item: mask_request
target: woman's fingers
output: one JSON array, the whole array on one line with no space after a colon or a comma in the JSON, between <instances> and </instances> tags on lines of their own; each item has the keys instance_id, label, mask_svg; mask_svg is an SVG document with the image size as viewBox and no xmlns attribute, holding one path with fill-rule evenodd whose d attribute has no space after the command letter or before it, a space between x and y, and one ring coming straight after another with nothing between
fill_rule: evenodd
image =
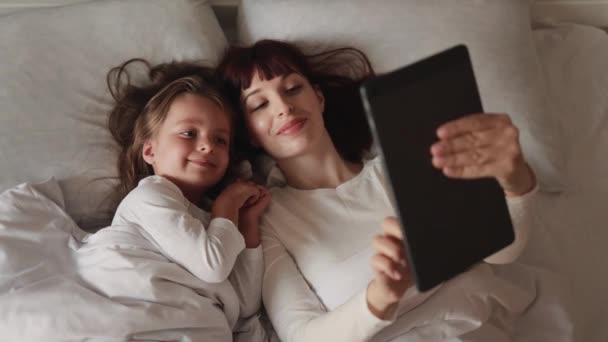
<instances>
[{"instance_id":1,"label":"woman's fingers","mask_svg":"<svg viewBox=\"0 0 608 342\"><path fill-rule=\"evenodd\" d=\"M431 154L434 156L444 156L462 152L474 149L483 148L490 146L496 142L497 138L501 134L501 130L495 129L488 129L490 130L474 131L451 138L442 139L431 146Z\"/></svg>"},{"instance_id":2,"label":"woman's fingers","mask_svg":"<svg viewBox=\"0 0 608 342\"><path fill-rule=\"evenodd\" d=\"M435 167L440 168L448 167L457 168L483 165L494 161L496 157L496 154L501 152L501 149L494 146L490 146L492 147L477 148L447 155L441 156L433 156L432 163Z\"/></svg>"},{"instance_id":3,"label":"woman's fingers","mask_svg":"<svg viewBox=\"0 0 608 342\"><path fill-rule=\"evenodd\" d=\"M389 216L384 219L383 224L383 231L385 235L393 236L394 237L398 239L403 239L403 236L402 231L400 227L400 224L397 218L393 216Z\"/></svg>"},{"instance_id":4,"label":"woman's fingers","mask_svg":"<svg viewBox=\"0 0 608 342\"><path fill-rule=\"evenodd\" d=\"M401 239L396 238L392 236L383 235L379 235L374 238L373 244L374 249L375 247L376 252L384 255L389 258L395 262L400 263L404 263L405 259L403 252L403 243Z\"/></svg>"},{"instance_id":5,"label":"woman's fingers","mask_svg":"<svg viewBox=\"0 0 608 342\"><path fill-rule=\"evenodd\" d=\"M441 139L446 139L465 134L472 131L482 131L501 127L507 125L512 125L511 121L508 115L504 114L489 114L474 114L465 116L465 117L448 122L440 126L437 130L437 136Z\"/></svg>"},{"instance_id":6,"label":"woman's fingers","mask_svg":"<svg viewBox=\"0 0 608 342\"><path fill-rule=\"evenodd\" d=\"M375 254L372 258L372 268L376 274L384 275L391 279L396 280L402 280L405 276L405 266L392 260L384 254Z\"/></svg>"}]
</instances>

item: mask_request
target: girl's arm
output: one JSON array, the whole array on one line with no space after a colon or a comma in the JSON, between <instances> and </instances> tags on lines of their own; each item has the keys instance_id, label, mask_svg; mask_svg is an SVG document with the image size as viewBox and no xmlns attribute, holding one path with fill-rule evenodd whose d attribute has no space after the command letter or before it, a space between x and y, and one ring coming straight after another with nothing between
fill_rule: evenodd
<instances>
[{"instance_id":1,"label":"girl's arm","mask_svg":"<svg viewBox=\"0 0 608 342\"><path fill-rule=\"evenodd\" d=\"M247 248L241 254L230 277L230 280L234 287L239 297L240 307L240 318L246 318L255 315L259 312L261 305L262 281L264 270L264 266L262 250L260 239L259 221L261 216L270 204L271 196L269 192L262 186L256 185L259 190L259 195L255 201L243 207L239 211L239 230L244 237Z\"/></svg>"},{"instance_id":2,"label":"girl's arm","mask_svg":"<svg viewBox=\"0 0 608 342\"><path fill-rule=\"evenodd\" d=\"M164 256L185 268L199 278L210 283L216 283L224 281L230 273L239 254L245 247L244 240L234 223L224 218L214 218L206 229L201 221L189 214L188 209L190 203L183 195L177 186L162 177L150 177L145 180L126 197L118 208L113 224L137 224L147 236L160 250Z\"/></svg>"},{"instance_id":3,"label":"girl's arm","mask_svg":"<svg viewBox=\"0 0 608 342\"><path fill-rule=\"evenodd\" d=\"M240 317L245 318L250 317L258 313L261 307L262 280L264 272L264 264L261 244L257 248L246 248L238 257L232 273L230 274L229 279L235 290L239 298L240 308Z\"/></svg>"},{"instance_id":4,"label":"girl's arm","mask_svg":"<svg viewBox=\"0 0 608 342\"><path fill-rule=\"evenodd\" d=\"M335 310L328 312L309 286L292 258L272 231L267 226L262 232L262 243L264 254L265 268L263 286L263 299L266 310L280 339L285 342L300 341L363 341L367 340L392 322L379 319L371 313L367 305L366 290L361 291Z\"/></svg>"}]
</instances>

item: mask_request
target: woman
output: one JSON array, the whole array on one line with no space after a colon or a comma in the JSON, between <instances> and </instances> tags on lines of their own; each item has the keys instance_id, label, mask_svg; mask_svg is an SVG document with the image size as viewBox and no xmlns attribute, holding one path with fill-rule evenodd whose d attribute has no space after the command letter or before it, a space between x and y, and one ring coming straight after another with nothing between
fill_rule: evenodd
<instances>
[{"instance_id":1,"label":"woman","mask_svg":"<svg viewBox=\"0 0 608 342\"><path fill-rule=\"evenodd\" d=\"M385 341L389 340L434 341L459 337L465 340L494 341L509 341L513 320L528 308L536 296L534 282L531 275L515 267L507 270L495 269L487 263L512 263L526 244L529 222L521 207L534 198L537 188L534 173L525 160L519 144L517 129L506 114L476 114L443 125L436 130L439 140L428 151L433 164L449 177L460 178L495 177L504 190L516 230L516 241L478 266L430 291L419 293L414 289L404 255L401 233L388 197L378 157L367 159L372 140L358 97L358 85L373 73L369 62L361 51L347 48L306 56L296 46L283 42L265 40L248 47L234 47L228 50L217 69L229 96L241 110L243 125L252 146L268 154L276 163L268 178L283 183L271 190L272 202L261 223L265 265L263 299L268 314L282 341ZM517 281L511 281L503 273L518 273Z\"/></svg>"}]
</instances>

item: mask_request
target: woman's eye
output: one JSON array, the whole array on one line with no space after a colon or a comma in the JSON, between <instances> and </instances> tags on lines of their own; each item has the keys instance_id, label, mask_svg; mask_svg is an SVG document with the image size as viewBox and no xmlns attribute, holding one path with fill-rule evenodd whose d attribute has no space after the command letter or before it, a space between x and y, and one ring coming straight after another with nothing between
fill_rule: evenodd
<instances>
[{"instance_id":1,"label":"woman's eye","mask_svg":"<svg viewBox=\"0 0 608 342\"><path fill-rule=\"evenodd\" d=\"M265 107L266 106L268 102L266 101L264 102L263 102L256 106L253 106L253 109L251 109L251 112L254 112Z\"/></svg>"},{"instance_id":2,"label":"woman's eye","mask_svg":"<svg viewBox=\"0 0 608 342\"><path fill-rule=\"evenodd\" d=\"M302 85L295 85L295 86L287 88L286 92L291 94L292 93L297 93L302 87Z\"/></svg>"}]
</instances>

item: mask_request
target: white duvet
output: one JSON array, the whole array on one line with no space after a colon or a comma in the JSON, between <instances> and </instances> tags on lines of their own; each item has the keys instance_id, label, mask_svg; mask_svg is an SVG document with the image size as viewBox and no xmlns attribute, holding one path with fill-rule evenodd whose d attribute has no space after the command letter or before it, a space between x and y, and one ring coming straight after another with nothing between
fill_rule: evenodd
<instances>
[{"instance_id":1,"label":"white duvet","mask_svg":"<svg viewBox=\"0 0 608 342\"><path fill-rule=\"evenodd\" d=\"M79 229L70 217L65 213L63 196L57 182L52 179L40 184L24 184L0 194L0 329L2 341L67 341L98 337L98 340L217 341L230 329L227 322L225 329L218 329L215 317L224 317L218 304L222 302L221 294L209 295L211 284L205 284L183 268L165 258L143 238L114 229L105 234L90 235ZM82 244L90 237L103 240L92 244Z\"/></svg>"},{"instance_id":2,"label":"white duvet","mask_svg":"<svg viewBox=\"0 0 608 342\"><path fill-rule=\"evenodd\" d=\"M67 341L91 339L102 341L220 341L223 331L210 329L212 317L222 316L219 305L223 299L208 295L209 286L178 265L167 260L146 240L119 227L113 227L104 233L91 235L81 230L65 212L62 192L56 179L37 184L23 184L0 194L0 329L3 341ZM524 331L526 338L516 341L572 341L568 337L571 326L566 313L560 303L547 302L555 293L551 285L560 281L551 274L545 277L541 272L536 285L537 304L514 329ZM443 298L455 304L447 313L445 303L426 307L437 317L445 315L469 322L482 321L485 313L458 308L459 298ZM554 322L562 320L561 329L553 329L544 337L543 322ZM445 326L446 332L438 325L431 336L454 333L453 329L468 327ZM484 331L466 337L463 341L486 341ZM413 315L423 320L429 313L420 312ZM99 240L91 244L85 243L91 239ZM489 301L493 299L484 297L478 300ZM491 307L489 302L482 307Z\"/></svg>"}]
</instances>

